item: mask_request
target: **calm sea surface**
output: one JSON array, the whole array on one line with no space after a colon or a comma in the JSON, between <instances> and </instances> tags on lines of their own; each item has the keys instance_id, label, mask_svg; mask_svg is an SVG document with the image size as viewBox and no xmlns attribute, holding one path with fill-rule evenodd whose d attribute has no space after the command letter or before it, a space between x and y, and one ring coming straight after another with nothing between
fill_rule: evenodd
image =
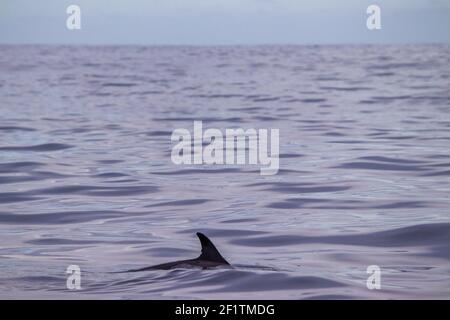
<instances>
[{"instance_id":1,"label":"calm sea surface","mask_svg":"<svg viewBox=\"0 0 450 320\"><path fill-rule=\"evenodd\" d=\"M123 298L127 299L208 298L302 299L307 298L450 298L450 46L276 46L242 47L126 47L0 46L0 298ZM280 128L280 172L273 176L261 176L257 165L173 165L170 156L172 145L169 137L175 128L193 129L193 120L202 120L205 128ZM150 271L138 273L114 273L169 261L196 257L199 253L198 230L208 235L235 269ZM69 291L66 287L66 268L73 264L81 266L81 291ZM381 290L366 289L366 267L377 264L381 269Z\"/></svg>"}]
</instances>

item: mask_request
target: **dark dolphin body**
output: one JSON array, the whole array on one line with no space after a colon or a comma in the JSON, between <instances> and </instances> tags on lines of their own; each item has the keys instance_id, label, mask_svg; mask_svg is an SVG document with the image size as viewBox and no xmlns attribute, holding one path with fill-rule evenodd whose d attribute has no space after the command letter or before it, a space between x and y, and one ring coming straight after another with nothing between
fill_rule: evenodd
<instances>
[{"instance_id":1,"label":"dark dolphin body","mask_svg":"<svg viewBox=\"0 0 450 320\"><path fill-rule=\"evenodd\" d=\"M177 268L204 268L202 269L217 267L221 266L231 268L231 266L221 255L214 245L204 234L200 233L196 233L201 243L202 250L200 255L198 258L186 260L175 261L147 267L140 269L126 271L129 272L134 272L152 270L167 270Z\"/></svg>"}]
</instances>

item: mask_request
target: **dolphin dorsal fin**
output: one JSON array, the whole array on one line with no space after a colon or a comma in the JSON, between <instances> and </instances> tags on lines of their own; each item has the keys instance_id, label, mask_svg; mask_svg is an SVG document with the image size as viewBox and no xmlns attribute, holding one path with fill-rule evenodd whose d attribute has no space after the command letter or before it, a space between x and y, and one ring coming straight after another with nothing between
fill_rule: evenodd
<instances>
[{"instance_id":1,"label":"dolphin dorsal fin","mask_svg":"<svg viewBox=\"0 0 450 320\"><path fill-rule=\"evenodd\" d=\"M221 255L214 245L209 239L208 237L201 233L197 233L196 235L197 235L201 243L201 245L202 249L201 254L197 259L211 261L225 264L229 264Z\"/></svg>"}]
</instances>

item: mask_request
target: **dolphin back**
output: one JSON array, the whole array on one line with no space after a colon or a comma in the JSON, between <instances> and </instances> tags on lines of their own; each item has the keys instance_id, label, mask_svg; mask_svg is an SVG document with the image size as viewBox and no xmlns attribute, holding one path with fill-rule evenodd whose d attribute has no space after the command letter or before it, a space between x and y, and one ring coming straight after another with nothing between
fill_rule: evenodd
<instances>
[{"instance_id":1,"label":"dolphin back","mask_svg":"<svg viewBox=\"0 0 450 320\"><path fill-rule=\"evenodd\" d=\"M124 271L127 272L135 272L153 270L167 270L175 268L184 268L199 267L204 269L207 268L211 268L221 266L225 266L232 267L221 255L217 249L208 237L201 233L196 233L199 239L201 244L201 253L199 257L194 259L175 261L152 266L139 269Z\"/></svg>"}]
</instances>

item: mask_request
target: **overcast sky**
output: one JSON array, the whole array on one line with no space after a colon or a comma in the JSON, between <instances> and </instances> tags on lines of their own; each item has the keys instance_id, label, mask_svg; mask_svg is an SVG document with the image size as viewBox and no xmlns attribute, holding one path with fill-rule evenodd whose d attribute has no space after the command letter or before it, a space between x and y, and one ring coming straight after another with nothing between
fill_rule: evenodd
<instances>
[{"instance_id":1,"label":"overcast sky","mask_svg":"<svg viewBox=\"0 0 450 320\"><path fill-rule=\"evenodd\" d=\"M450 43L450 0L267 0L68 0L0 0L0 43L44 43L67 44L195 44L312 44L335 43ZM72 4L80 5L82 30L69 31L66 27L66 8ZM369 31L366 26L366 9L371 3L381 6L381 30Z\"/></svg>"}]
</instances>

